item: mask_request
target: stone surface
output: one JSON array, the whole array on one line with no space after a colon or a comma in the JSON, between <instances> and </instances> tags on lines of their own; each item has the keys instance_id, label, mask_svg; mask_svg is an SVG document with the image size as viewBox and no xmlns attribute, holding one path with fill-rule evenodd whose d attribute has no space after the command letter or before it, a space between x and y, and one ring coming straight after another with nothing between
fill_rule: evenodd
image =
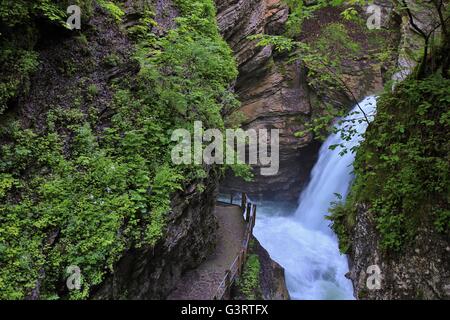
<instances>
[{"instance_id":1,"label":"stone surface","mask_svg":"<svg viewBox=\"0 0 450 320\"><path fill-rule=\"evenodd\" d=\"M378 234L374 227L373 219L368 212L368 208L362 205L358 209L356 225L352 238L353 242L349 255L350 271L347 276L352 280L356 298L361 299L375 299L379 300L398 299L450 299L450 257L449 238L437 233L431 224L425 224L420 229L415 239L400 253L393 253L387 254L380 249ZM378 265L381 272L380 289L370 290L367 285L368 277L374 275L366 273L371 265Z\"/></svg>"},{"instance_id":2,"label":"stone surface","mask_svg":"<svg viewBox=\"0 0 450 320\"><path fill-rule=\"evenodd\" d=\"M235 205L217 204L214 211L214 215L217 219L219 226L216 234L217 244L213 253L198 267L185 273L177 284L177 287L172 291L168 297L169 300L211 300L215 295L224 278L226 272L231 266L242 249L242 244L245 234L246 224L240 207Z\"/></svg>"},{"instance_id":3,"label":"stone surface","mask_svg":"<svg viewBox=\"0 0 450 320\"><path fill-rule=\"evenodd\" d=\"M259 282L259 286L255 290L254 294L257 299L270 300L289 300L290 296L285 281L285 270L276 262L272 260L267 250L263 247L255 237L251 237L251 246L249 250L249 254L256 254L260 263ZM246 299L245 295L239 290L239 286L233 286L231 293L232 299L237 300Z\"/></svg>"},{"instance_id":4,"label":"stone surface","mask_svg":"<svg viewBox=\"0 0 450 320\"><path fill-rule=\"evenodd\" d=\"M289 57L277 53L270 47L257 47L255 41L249 40L248 36L259 34L281 34L288 17L288 8L279 0L237 0L235 1L216 1L218 8L218 21L221 32L232 48L239 66L240 73L235 88L241 102L240 112L245 115L244 129L280 129L280 170L276 176L260 176L259 166L254 166L255 179L252 183L248 183L228 172L227 177L220 187L223 192L246 192L254 199L266 199L296 201L303 187L309 179L310 172L316 160L320 143L314 141L311 134L300 138L293 136L296 132L304 130L304 124L310 122L313 115L320 115L322 111L317 106L317 100L325 101L337 106L351 107L355 100L343 91L333 92L327 88L309 87L306 70L297 63L289 63ZM367 95L379 92L383 85L383 66L375 63L363 55L361 59L344 61L344 80L358 100ZM307 41L315 38L327 24L341 20L340 12L334 9L321 10L313 19L305 22L300 40ZM354 40L361 43L367 54L367 36L361 37L353 30L354 26L349 23L348 27L353 34ZM387 9L392 5L386 4Z\"/></svg>"},{"instance_id":5,"label":"stone surface","mask_svg":"<svg viewBox=\"0 0 450 320\"><path fill-rule=\"evenodd\" d=\"M216 245L218 224L213 212L215 205L216 190L218 183L218 176L212 169L206 182L206 188L203 192L194 191L190 194L177 194L172 201L172 210L168 217L167 229L164 240L153 248L145 248L133 250L126 253L115 268L115 273L109 276L93 295L93 299L165 299L177 285L185 272L194 269L209 257Z\"/></svg>"},{"instance_id":6,"label":"stone surface","mask_svg":"<svg viewBox=\"0 0 450 320\"><path fill-rule=\"evenodd\" d=\"M221 32L232 48L239 66L240 73L235 88L242 105L239 111L247 117L243 129L280 129L280 171L276 176L266 177L259 175L259 166L254 166L255 180L251 183L247 183L229 173L221 187L223 191L246 192L254 198L262 197L266 198L274 195L273 190L279 190L278 196L283 199L295 200L308 177L318 149L318 144L310 145L312 137L300 139L294 137L295 132L304 129L302 117L308 116L311 112L309 92L298 65L285 63L286 57L277 57L270 46L258 47L256 41L248 40L249 36L263 33L272 34L280 34L284 29L284 25L288 16L288 8L279 0L243 0L239 1L216 1L218 8L218 22Z\"/></svg>"},{"instance_id":7,"label":"stone surface","mask_svg":"<svg viewBox=\"0 0 450 320\"><path fill-rule=\"evenodd\" d=\"M276 262L272 260L269 254L265 248L260 244L256 238L252 238L255 243L254 252L258 255L261 267L260 278L260 286L262 294L263 299L268 300L289 300L290 296L286 286L285 277L285 270Z\"/></svg>"}]
</instances>

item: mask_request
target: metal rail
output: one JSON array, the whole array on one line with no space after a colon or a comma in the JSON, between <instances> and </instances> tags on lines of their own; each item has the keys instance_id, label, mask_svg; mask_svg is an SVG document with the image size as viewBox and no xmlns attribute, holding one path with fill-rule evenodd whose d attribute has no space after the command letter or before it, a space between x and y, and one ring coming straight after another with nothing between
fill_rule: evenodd
<instances>
[{"instance_id":1,"label":"metal rail","mask_svg":"<svg viewBox=\"0 0 450 320\"><path fill-rule=\"evenodd\" d=\"M256 204L251 203L245 193L242 193L242 195L240 207L242 211L242 215L246 214L245 215L246 227L244 234L244 238L242 244L241 249L239 253L236 257L228 270L227 270L223 279L219 285L212 299L215 300L222 300L230 295L230 290L233 284L241 274L246 261L249 246L256 220ZM233 204L233 194L230 197L230 203Z\"/></svg>"}]
</instances>

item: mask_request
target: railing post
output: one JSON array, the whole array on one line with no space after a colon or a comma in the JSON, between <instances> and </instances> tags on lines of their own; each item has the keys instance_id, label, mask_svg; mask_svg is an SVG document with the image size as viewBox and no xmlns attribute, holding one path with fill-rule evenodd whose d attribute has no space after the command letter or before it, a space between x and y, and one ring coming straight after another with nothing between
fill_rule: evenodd
<instances>
[{"instance_id":1,"label":"railing post","mask_svg":"<svg viewBox=\"0 0 450 320\"><path fill-rule=\"evenodd\" d=\"M233 193L230 193L230 204L233 204Z\"/></svg>"},{"instance_id":2,"label":"railing post","mask_svg":"<svg viewBox=\"0 0 450 320\"><path fill-rule=\"evenodd\" d=\"M242 211L244 211L246 208L247 201L247 197L245 193L242 193L241 206Z\"/></svg>"},{"instance_id":3,"label":"railing post","mask_svg":"<svg viewBox=\"0 0 450 320\"><path fill-rule=\"evenodd\" d=\"M240 273L241 275L244 268L246 261L246 253L245 249L241 249L241 254L240 252L241 258L241 273Z\"/></svg>"},{"instance_id":4,"label":"railing post","mask_svg":"<svg viewBox=\"0 0 450 320\"><path fill-rule=\"evenodd\" d=\"M229 270L226 271L225 280L225 285L224 296L227 295L227 299L229 295L229 291L231 286L230 280L231 281L230 277L231 275L231 271Z\"/></svg>"},{"instance_id":5,"label":"railing post","mask_svg":"<svg viewBox=\"0 0 450 320\"><path fill-rule=\"evenodd\" d=\"M242 253L241 251L238 255L238 267L237 272L238 276L240 276L242 271Z\"/></svg>"},{"instance_id":6,"label":"railing post","mask_svg":"<svg viewBox=\"0 0 450 320\"><path fill-rule=\"evenodd\" d=\"M247 223L250 221L251 207L252 207L251 203L249 203L247 204L246 213L246 217L245 219Z\"/></svg>"},{"instance_id":7,"label":"railing post","mask_svg":"<svg viewBox=\"0 0 450 320\"><path fill-rule=\"evenodd\" d=\"M256 204L254 204L253 207L253 214L252 229L252 235L253 233L253 229L255 225L256 221Z\"/></svg>"}]
</instances>

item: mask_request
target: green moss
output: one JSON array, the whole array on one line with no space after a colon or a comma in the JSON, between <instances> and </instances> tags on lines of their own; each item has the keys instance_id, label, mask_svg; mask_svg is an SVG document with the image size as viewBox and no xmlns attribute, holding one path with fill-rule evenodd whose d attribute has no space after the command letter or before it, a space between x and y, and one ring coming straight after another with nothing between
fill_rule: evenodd
<instances>
[{"instance_id":1,"label":"green moss","mask_svg":"<svg viewBox=\"0 0 450 320\"><path fill-rule=\"evenodd\" d=\"M70 95L73 100L71 107L49 106L49 111L43 116L47 118L47 127L38 131L22 128L18 122L9 122L0 128L0 139L5 142L0 149L0 299L20 299L26 297L39 279L41 283L41 297L51 299L59 298L81 299L88 298L92 287L101 283L107 273L114 272L114 266L127 249L155 245L164 238L171 195L191 180L202 181L207 175L201 166L173 167L170 156L172 130L179 128L192 129L193 120L203 120L206 127L224 127L221 110L237 104L235 98L229 91L229 84L236 78L237 70L231 51L218 32L212 0L198 0L180 3L182 14L177 20L178 27L162 38L145 32L137 38L135 57L141 65L139 74L133 77L125 77L113 85L114 97L109 106L111 114L106 122L98 123L92 108L99 88L92 84L87 87L87 98L81 93L90 80L86 79ZM82 290L66 293L63 289L66 277L66 266L77 265L82 269ZM39 278L43 269L46 277Z\"/></svg>"},{"instance_id":2,"label":"green moss","mask_svg":"<svg viewBox=\"0 0 450 320\"><path fill-rule=\"evenodd\" d=\"M246 299L250 300L254 300L258 298L259 294L259 286L260 280L259 276L260 272L260 263L258 255L254 254L249 255L245 264L243 273L238 282L238 287L240 292L244 295Z\"/></svg>"},{"instance_id":3,"label":"green moss","mask_svg":"<svg viewBox=\"0 0 450 320\"><path fill-rule=\"evenodd\" d=\"M104 58L104 64L109 67L115 67L120 64L121 59L120 58L116 53L112 53L108 55Z\"/></svg>"},{"instance_id":4,"label":"green moss","mask_svg":"<svg viewBox=\"0 0 450 320\"><path fill-rule=\"evenodd\" d=\"M122 21L122 18L125 14L125 12L121 9L119 5L117 5L114 1L98 0L97 1L97 2L103 9L107 11L110 16L118 23Z\"/></svg>"},{"instance_id":5,"label":"green moss","mask_svg":"<svg viewBox=\"0 0 450 320\"><path fill-rule=\"evenodd\" d=\"M338 233L342 242L348 246L347 240L350 236L348 232L351 228L344 220L350 219L354 214L354 209L358 203L367 203L370 207L370 213L374 220L381 239L381 247L386 250L400 250L414 238L419 227L423 225L434 225L438 231L447 234L450 230L450 221L448 195L450 165L448 159L450 148L449 130L450 80L443 78L439 73L422 80L410 78L399 85L393 93L388 91L381 96L378 102L377 117L366 133L365 140L358 150L355 165L356 179L352 188L352 195L348 200L344 207L336 207L332 216L334 228Z\"/></svg>"},{"instance_id":6,"label":"green moss","mask_svg":"<svg viewBox=\"0 0 450 320\"><path fill-rule=\"evenodd\" d=\"M38 19L45 19L47 23L53 24L55 28L65 28L67 16L65 4L61 1L43 0L18 0L16 1L0 0L0 28L1 32L0 47L0 64L2 71L0 75L0 115L8 107L8 103L21 93L26 93L29 83L30 76L36 71L39 63L38 58L38 54L34 51L34 47L39 36L39 29L37 25ZM81 7L83 15L83 19L87 19L92 13L92 0L74 0L71 4L76 4ZM72 75L73 68L63 68L62 71Z\"/></svg>"}]
</instances>

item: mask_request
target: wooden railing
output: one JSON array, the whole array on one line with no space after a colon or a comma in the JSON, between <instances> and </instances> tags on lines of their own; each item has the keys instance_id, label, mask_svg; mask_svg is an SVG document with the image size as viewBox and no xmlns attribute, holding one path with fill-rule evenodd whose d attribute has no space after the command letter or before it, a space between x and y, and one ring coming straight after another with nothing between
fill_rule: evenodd
<instances>
[{"instance_id":1,"label":"wooden railing","mask_svg":"<svg viewBox=\"0 0 450 320\"><path fill-rule=\"evenodd\" d=\"M226 272L224 277L222 281L219 285L213 297L213 300L221 300L227 297L229 297L231 288L233 284L241 274L246 261L249 246L256 220L256 205L250 202L246 194L242 192L242 195L240 207L242 211L242 215L245 216L246 225L243 242L239 253L234 260L230 267ZM230 203L233 204L233 195L230 195Z\"/></svg>"}]
</instances>

